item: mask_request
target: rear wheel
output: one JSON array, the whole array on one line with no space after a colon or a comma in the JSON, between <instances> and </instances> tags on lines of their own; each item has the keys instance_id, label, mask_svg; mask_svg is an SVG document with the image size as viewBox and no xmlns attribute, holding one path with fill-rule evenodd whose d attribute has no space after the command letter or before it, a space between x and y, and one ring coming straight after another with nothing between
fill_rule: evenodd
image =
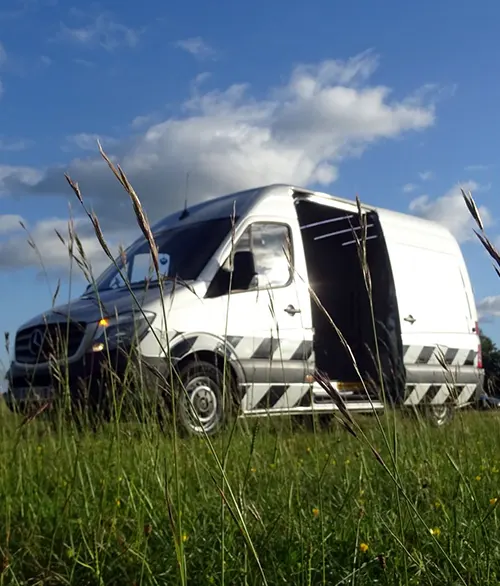
<instances>
[{"instance_id":1,"label":"rear wheel","mask_svg":"<svg viewBox=\"0 0 500 586\"><path fill-rule=\"evenodd\" d=\"M180 370L180 379L183 388L178 388L177 399L177 414L179 422L184 430L191 435L213 435L225 424L231 412L233 391L231 376L226 372L225 385L223 374L216 365L203 361L192 361Z\"/></svg>"}]
</instances>

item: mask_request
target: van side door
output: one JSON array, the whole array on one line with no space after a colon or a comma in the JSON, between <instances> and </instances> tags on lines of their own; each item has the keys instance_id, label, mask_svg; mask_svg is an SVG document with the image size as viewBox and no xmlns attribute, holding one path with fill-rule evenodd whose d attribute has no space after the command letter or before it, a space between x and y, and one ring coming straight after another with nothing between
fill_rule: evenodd
<instances>
[{"instance_id":1,"label":"van side door","mask_svg":"<svg viewBox=\"0 0 500 586\"><path fill-rule=\"evenodd\" d=\"M284 220L255 220L248 223L234 245L234 259L240 251L252 254L255 271L253 282L244 289L233 288L214 296L210 291L204 303L211 316L218 335L227 339L243 369L248 386L242 400L243 412L254 412L260 410L286 410L296 406L309 387L305 380L312 354L312 330L305 328L303 316L309 315L310 309L304 306L304 296L299 294L298 278L294 270L294 246L301 246L301 241L294 238L291 225ZM231 254L223 263L214 281L220 280L220 274L230 270Z\"/></svg>"}]
</instances>

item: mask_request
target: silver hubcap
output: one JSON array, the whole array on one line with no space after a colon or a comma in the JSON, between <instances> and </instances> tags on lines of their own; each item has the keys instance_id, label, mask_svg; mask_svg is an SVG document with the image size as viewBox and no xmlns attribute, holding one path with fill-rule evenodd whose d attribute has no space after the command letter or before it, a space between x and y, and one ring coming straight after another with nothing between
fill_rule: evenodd
<instances>
[{"instance_id":1,"label":"silver hubcap","mask_svg":"<svg viewBox=\"0 0 500 586\"><path fill-rule=\"evenodd\" d=\"M208 430L217 422L218 414L218 403L213 381L207 377L201 376L193 379L187 384L185 388L189 402L190 427L196 431Z\"/></svg>"},{"instance_id":2,"label":"silver hubcap","mask_svg":"<svg viewBox=\"0 0 500 586\"><path fill-rule=\"evenodd\" d=\"M448 407L444 405L436 405L431 408L433 416L437 424L442 424L446 419L448 411Z\"/></svg>"}]
</instances>

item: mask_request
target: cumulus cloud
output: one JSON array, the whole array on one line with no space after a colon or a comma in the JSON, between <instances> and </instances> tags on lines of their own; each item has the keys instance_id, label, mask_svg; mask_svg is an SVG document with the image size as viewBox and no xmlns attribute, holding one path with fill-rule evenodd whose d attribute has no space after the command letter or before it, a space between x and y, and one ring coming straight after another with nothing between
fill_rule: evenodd
<instances>
[{"instance_id":1,"label":"cumulus cloud","mask_svg":"<svg viewBox=\"0 0 500 586\"><path fill-rule=\"evenodd\" d=\"M420 103L423 99L432 99L436 103L441 102L455 96L458 88L458 84L452 84L444 85L433 83L427 83L418 88L415 92L406 98L405 101L408 104Z\"/></svg>"},{"instance_id":2,"label":"cumulus cloud","mask_svg":"<svg viewBox=\"0 0 500 586\"><path fill-rule=\"evenodd\" d=\"M500 317L500 296L488 296L480 301L477 305L478 312L481 319L488 318L496 317Z\"/></svg>"},{"instance_id":3,"label":"cumulus cloud","mask_svg":"<svg viewBox=\"0 0 500 586\"><path fill-rule=\"evenodd\" d=\"M291 181L304 184L316 180L316 169L336 165L355 150L357 154L379 139L399 137L404 132L424 129L434 123L433 105L406 106L400 102L389 101L389 88L365 86L366 81L375 68L374 58L368 53L345 62L329 61L316 66L300 66L294 70L288 83L270 92L268 99L257 100L251 96L247 84L236 84L223 91L216 90L203 94L195 93L184 105L184 116L167 120L149 127L145 133L112 150L147 203L154 203L167 211L178 206L184 191L186 173L190 172L190 182L195 181L192 196L198 200L226 191L274 181ZM98 156L73 160L68 167L54 167L45 169L41 180L28 188L28 192L44 194L67 193L62 172L67 168L87 193L94 193L108 202L117 192L116 182ZM23 181L15 177L8 184L12 192L27 191Z\"/></svg>"},{"instance_id":4,"label":"cumulus cloud","mask_svg":"<svg viewBox=\"0 0 500 586\"><path fill-rule=\"evenodd\" d=\"M34 142L29 139L9 139L5 137L0 136L0 151L17 152L22 151L32 146L33 146Z\"/></svg>"},{"instance_id":5,"label":"cumulus cloud","mask_svg":"<svg viewBox=\"0 0 500 586\"><path fill-rule=\"evenodd\" d=\"M89 69L94 67L95 63L91 61L84 59L78 58L74 58L73 61L76 65Z\"/></svg>"},{"instance_id":6,"label":"cumulus cloud","mask_svg":"<svg viewBox=\"0 0 500 586\"><path fill-rule=\"evenodd\" d=\"M53 63L53 59L46 55L41 55L40 58L40 63L45 67L50 67Z\"/></svg>"},{"instance_id":7,"label":"cumulus cloud","mask_svg":"<svg viewBox=\"0 0 500 586\"><path fill-rule=\"evenodd\" d=\"M42 180L44 175L42 171L27 166L0 165L0 197L12 193L7 184L13 183L17 185L23 185L26 191L34 187Z\"/></svg>"},{"instance_id":8,"label":"cumulus cloud","mask_svg":"<svg viewBox=\"0 0 500 586\"><path fill-rule=\"evenodd\" d=\"M5 64L6 64L8 59L7 57L7 53L2 43L0 41L0 69L2 69ZM4 92L4 87L2 82L0 79L0 98L1 98Z\"/></svg>"},{"instance_id":9,"label":"cumulus cloud","mask_svg":"<svg viewBox=\"0 0 500 586\"><path fill-rule=\"evenodd\" d=\"M41 8L56 6L57 0L15 0L12 2L2 2L0 10L0 21L13 21L25 17L30 13L36 12ZM6 4L11 6L5 7Z\"/></svg>"},{"instance_id":10,"label":"cumulus cloud","mask_svg":"<svg viewBox=\"0 0 500 586\"><path fill-rule=\"evenodd\" d=\"M407 183L402 188L404 193L409 193L414 192L417 188L418 187L416 184L412 183Z\"/></svg>"},{"instance_id":11,"label":"cumulus cloud","mask_svg":"<svg viewBox=\"0 0 500 586\"><path fill-rule=\"evenodd\" d=\"M142 129L150 124L154 121L154 115L149 114L147 115L139 115L134 118L131 123L131 127L135 129Z\"/></svg>"},{"instance_id":12,"label":"cumulus cloud","mask_svg":"<svg viewBox=\"0 0 500 586\"><path fill-rule=\"evenodd\" d=\"M199 59L215 58L216 54L216 50L207 43L200 37L193 37L185 39L174 42L174 46L187 52Z\"/></svg>"},{"instance_id":13,"label":"cumulus cloud","mask_svg":"<svg viewBox=\"0 0 500 586\"><path fill-rule=\"evenodd\" d=\"M0 216L0 236L20 229L20 223L24 220L20 215L10 214L4 214Z\"/></svg>"},{"instance_id":14,"label":"cumulus cloud","mask_svg":"<svg viewBox=\"0 0 500 586\"><path fill-rule=\"evenodd\" d=\"M183 206L186 189L186 178L189 173L188 203L193 204L219 195L274 182L288 182L301 185L319 184L328 185L337 178L339 165L346 158L359 155L368 147L383 139L397 138L407 132L424 130L435 122L434 103L391 99L389 87L369 85L369 79L379 63L377 57L369 51L346 61L329 60L316 65L302 65L295 68L284 85L271 89L265 97L256 99L247 84L235 84L225 89L201 93L198 83L193 85L191 95L182 108L181 115L150 125L146 130L110 147L109 153L123 168L140 196L149 218L153 221ZM99 216L104 227L112 233L134 223L127 197L105 164L97 154L74 159L66 166L53 166L42 170L12 169L8 172L0 167L0 190L19 195L71 195L63 175L67 171L78 184Z\"/></svg>"},{"instance_id":15,"label":"cumulus cloud","mask_svg":"<svg viewBox=\"0 0 500 586\"><path fill-rule=\"evenodd\" d=\"M461 187L466 191L476 192L482 188L474 180L457 185L450 189L447 193L440 197L433 199L426 195L422 195L414 199L410 203L409 208L411 212L422 217L441 223L449 229L459 242L464 242L476 238L472 230L475 225L466 206L461 191ZM485 227L491 226L492 217L488 208L480 205L479 210Z\"/></svg>"},{"instance_id":16,"label":"cumulus cloud","mask_svg":"<svg viewBox=\"0 0 500 586\"><path fill-rule=\"evenodd\" d=\"M0 67L4 66L7 62L7 53L5 49L3 44L0 41Z\"/></svg>"},{"instance_id":17,"label":"cumulus cloud","mask_svg":"<svg viewBox=\"0 0 500 586\"><path fill-rule=\"evenodd\" d=\"M422 181L428 181L434 178L434 172L429 170L418 173L420 174L419 175L419 176Z\"/></svg>"},{"instance_id":18,"label":"cumulus cloud","mask_svg":"<svg viewBox=\"0 0 500 586\"><path fill-rule=\"evenodd\" d=\"M59 270L65 275L70 265L70 259L68 247L70 240L69 221L61 218L47 218L39 221L32 226L19 215L0 215L0 270L14 270L29 267L41 269L47 269L57 275ZM86 258L91 264L94 274L101 272L110 262L100 246L89 222L82 218L75 218L73 222L73 230L78 236L83 248ZM115 233L108 243L113 253L117 255L119 242L118 238L119 234ZM76 245L72 248L75 255L80 258ZM78 270L75 264L75 270L78 275Z\"/></svg>"},{"instance_id":19,"label":"cumulus cloud","mask_svg":"<svg viewBox=\"0 0 500 586\"><path fill-rule=\"evenodd\" d=\"M464 168L466 172L471 172L484 171L491 169L491 165L483 164L470 164L472 165L468 165Z\"/></svg>"},{"instance_id":20,"label":"cumulus cloud","mask_svg":"<svg viewBox=\"0 0 500 586\"><path fill-rule=\"evenodd\" d=\"M69 150L75 147L81 150L92 151L96 151L98 140L105 149L118 143L117 139L108 136L95 134L96 133L79 133L67 137L62 150Z\"/></svg>"},{"instance_id":21,"label":"cumulus cloud","mask_svg":"<svg viewBox=\"0 0 500 586\"><path fill-rule=\"evenodd\" d=\"M114 20L109 13L105 12L100 14L93 20L84 26L72 27L62 24L61 25L57 39L88 47L100 47L108 51L112 51L122 47L126 47L133 48L138 44L140 35L139 31L131 27L126 26ZM76 16L81 16L80 11L73 11Z\"/></svg>"}]
</instances>

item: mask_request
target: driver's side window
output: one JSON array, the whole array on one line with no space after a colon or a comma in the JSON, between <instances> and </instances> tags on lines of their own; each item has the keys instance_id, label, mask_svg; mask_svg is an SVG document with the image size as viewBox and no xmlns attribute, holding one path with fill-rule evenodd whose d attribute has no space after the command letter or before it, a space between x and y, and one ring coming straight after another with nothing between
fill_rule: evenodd
<instances>
[{"instance_id":1,"label":"driver's side window","mask_svg":"<svg viewBox=\"0 0 500 586\"><path fill-rule=\"evenodd\" d=\"M217 294L211 286L213 293L209 296L223 295L229 292L231 266L233 262L233 275L231 291L235 292L259 289L285 287L291 282L293 274L293 261L291 231L287 224L270 222L255 222L248 227L235 244L233 253L226 260L216 276L213 284ZM254 273L250 276L249 271Z\"/></svg>"}]
</instances>

